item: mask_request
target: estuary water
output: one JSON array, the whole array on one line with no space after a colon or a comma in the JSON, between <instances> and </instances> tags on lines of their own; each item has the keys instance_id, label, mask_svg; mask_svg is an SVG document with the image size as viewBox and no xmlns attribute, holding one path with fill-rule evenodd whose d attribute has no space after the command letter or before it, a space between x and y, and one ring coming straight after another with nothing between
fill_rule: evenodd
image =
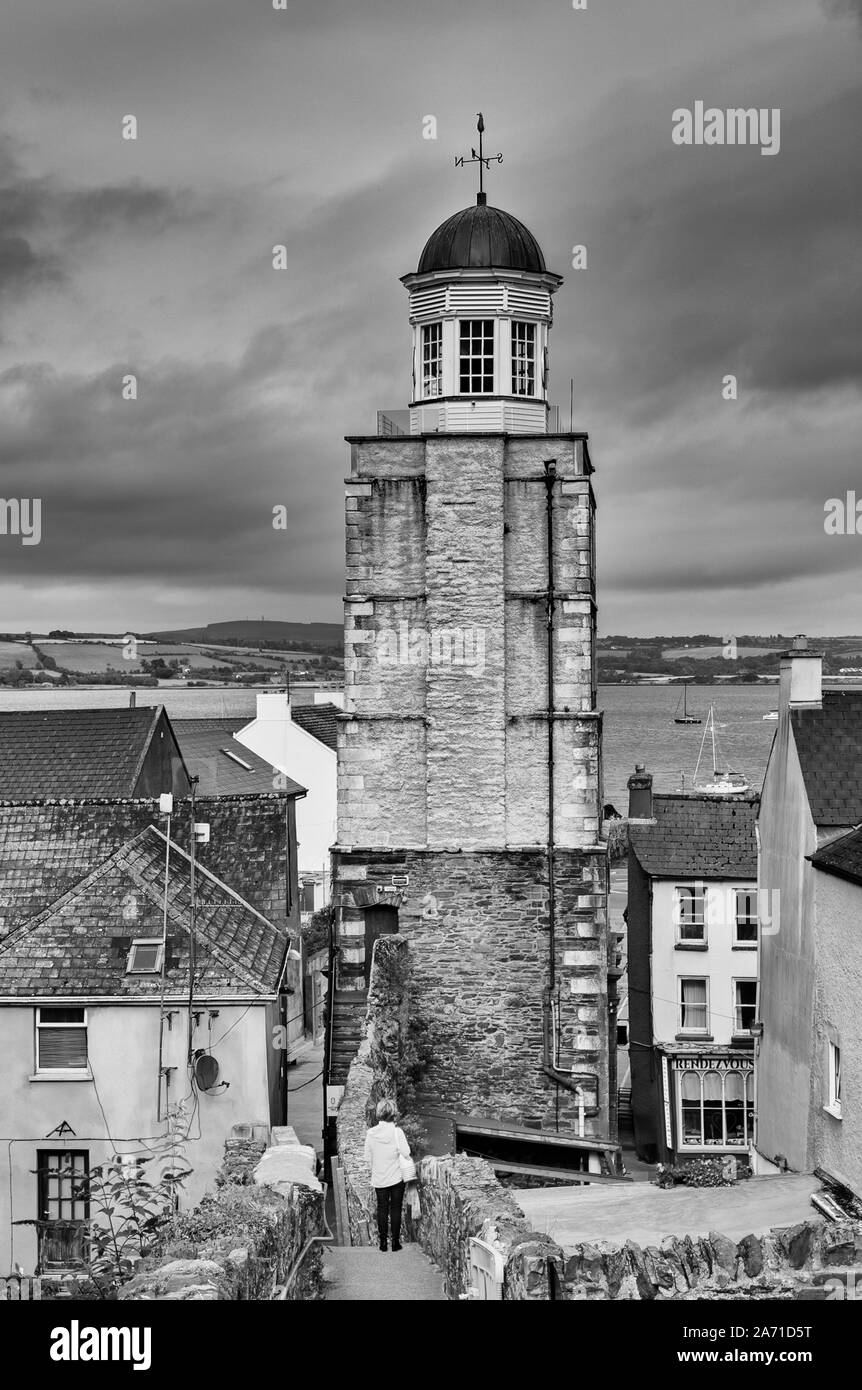
<instances>
[{"instance_id":1,"label":"estuary water","mask_svg":"<svg viewBox=\"0 0 862 1390\"><path fill-rule=\"evenodd\" d=\"M627 808L626 780L640 761L653 773L655 790L671 791L679 788L683 771L689 790L705 725L679 726L673 723L680 692L679 685L653 686L600 685L597 704L603 712L604 798L624 814ZM691 684L688 693L688 711L705 720L711 700L715 704L717 736L729 767L746 775L753 789L760 791L776 723L763 720L763 715L778 705L777 685L699 686ZM189 688L166 684L159 688L137 688L138 706L165 705L170 717L254 717L257 692L249 688L221 687ZM0 688L0 711L17 709L128 707L129 691L123 687L96 689L79 688L61 690ZM711 755L701 769L711 775Z\"/></svg>"}]
</instances>

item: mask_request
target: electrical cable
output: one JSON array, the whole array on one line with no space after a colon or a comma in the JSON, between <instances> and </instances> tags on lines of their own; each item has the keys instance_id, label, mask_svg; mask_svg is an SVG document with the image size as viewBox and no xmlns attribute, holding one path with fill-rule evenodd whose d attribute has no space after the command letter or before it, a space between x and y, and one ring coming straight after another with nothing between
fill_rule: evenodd
<instances>
[{"instance_id":1,"label":"electrical cable","mask_svg":"<svg viewBox=\"0 0 862 1390\"><path fill-rule=\"evenodd\" d=\"M323 1076L323 1069L315 1075L315 1076L295 1087L287 1087L288 1094L291 1094L311 1084Z\"/></svg>"}]
</instances>

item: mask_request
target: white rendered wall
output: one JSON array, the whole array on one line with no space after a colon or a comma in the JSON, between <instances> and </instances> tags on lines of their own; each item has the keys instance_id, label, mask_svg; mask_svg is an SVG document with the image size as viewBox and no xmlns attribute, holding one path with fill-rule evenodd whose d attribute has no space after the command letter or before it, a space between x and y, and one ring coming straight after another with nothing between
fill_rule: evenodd
<instances>
[{"instance_id":1,"label":"white rendered wall","mask_svg":"<svg viewBox=\"0 0 862 1390\"><path fill-rule=\"evenodd\" d=\"M733 981L739 979L757 979L757 951L755 945L734 946L733 889L743 889L756 893L757 884L744 880L711 881L705 885L706 949L678 948L676 938L675 909L675 887L694 884L694 880L681 879L676 881L652 880L652 963L653 1025L655 1041L673 1043L678 1032L678 979L683 976L709 978L709 1023L710 1045L729 1046L732 1040L735 994ZM693 1033L685 1037L696 1044L698 1035Z\"/></svg>"}]
</instances>

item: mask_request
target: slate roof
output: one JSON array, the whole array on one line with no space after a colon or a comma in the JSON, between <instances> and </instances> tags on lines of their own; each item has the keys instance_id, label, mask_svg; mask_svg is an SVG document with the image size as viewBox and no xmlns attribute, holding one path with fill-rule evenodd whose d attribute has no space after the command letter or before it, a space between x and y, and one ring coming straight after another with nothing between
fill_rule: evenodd
<instances>
[{"instance_id":1,"label":"slate roof","mask_svg":"<svg viewBox=\"0 0 862 1390\"><path fill-rule=\"evenodd\" d=\"M162 705L146 708L14 711L0 712L0 800L49 798L130 797L134 795L152 738L164 713Z\"/></svg>"},{"instance_id":2,"label":"slate roof","mask_svg":"<svg viewBox=\"0 0 862 1390\"><path fill-rule=\"evenodd\" d=\"M757 875L757 859L755 829L759 799L755 797L723 797L676 794L653 795L653 820L629 822L630 846L645 872L655 878L680 877L706 879L738 878L755 879Z\"/></svg>"},{"instance_id":3,"label":"slate roof","mask_svg":"<svg viewBox=\"0 0 862 1390\"><path fill-rule=\"evenodd\" d=\"M819 869L862 885L862 826L833 841L809 857L811 863Z\"/></svg>"},{"instance_id":4,"label":"slate roof","mask_svg":"<svg viewBox=\"0 0 862 1390\"><path fill-rule=\"evenodd\" d=\"M337 752L337 716L343 712L336 704L324 703L315 705L299 706L291 706L291 715L293 722L331 749Z\"/></svg>"},{"instance_id":5,"label":"slate roof","mask_svg":"<svg viewBox=\"0 0 862 1390\"><path fill-rule=\"evenodd\" d=\"M10 804L0 802L0 938L36 916L151 824L162 825L156 799L107 799L78 802L67 800ZM268 919L282 924L285 919L289 861L284 796L271 791L268 796L198 798L196 820L211 823L211 841L198 847L198 862L235 890ZM186 846L188 834L189 800L175 801L171 837Z\"/></svg>"},{"instance_id":6,"label":"slate roof","mask_svg":"<svg viewBox=\"0 0 862 1390\"><path fill-rule=\"evenodd\" d=\"M0 944L0 993L3 997L66 996L158 997L162 987L159 975L126 975L128 952L135 938L162 938L167 839L155 826L149 826L120 848L49 907L11 932ZM288 946L287 935L199 864L196 877L197 898L195 992L204 998L275 994ZM190 926L189 857L172 841L169 859L166 994L184 994L188 989Z\"/></svg>"},{"instance_id":7,"label":"slate roof","mask_svg":"<svg viewBox=\"0 0 862 1390\"><path fill-rule=\"evenodd\" d=\"M302 786L284 775L234 738L235 731L248 723L247 718L182 719L174 721L173 728L189 773L199 777L198 794L219 796L257 792L267 794L276 791L291 796L301 796L306 791Z\"/></svg>"},{"instance_id":8,"label":"slate roof","mask_svg":"<svg viewBox=\"0 0 862 1390\"><path fill-rule=\"evenodd\" d=\"M824 691L821 708L791 709L791 724L813 820L817 826L842 827L857 826L862 820L862 690Z\"/></svg>"}]
</instances>

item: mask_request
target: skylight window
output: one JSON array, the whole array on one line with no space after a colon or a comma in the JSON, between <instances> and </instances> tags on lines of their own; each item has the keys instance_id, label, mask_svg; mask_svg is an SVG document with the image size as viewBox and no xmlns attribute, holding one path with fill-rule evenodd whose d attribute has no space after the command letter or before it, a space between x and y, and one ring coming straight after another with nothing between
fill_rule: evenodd
<instances>
[{"instance_id":1,"label":"skylight window","mask_svg":"<svg viewBox=\"0 0 862 1390\"><path fill-rule=\"evenodd\" d=\"M134 974L154 974L160 972L162 961L162 943L160 939L140 939L133 941L129 954L127 966L127 973Z\"/></svg>"},{"instance_id":2,"label":"skylight window","mask_svg":"<svg viewBox=\"0 0 862 1390\"><path fill-rule=\"evenodd\" d=\"M227 748L222 748L220 751L226 756L241 766L248 771L253 771L252 765L245 761L235 753Z\"/></svg>"}]
</instances>

